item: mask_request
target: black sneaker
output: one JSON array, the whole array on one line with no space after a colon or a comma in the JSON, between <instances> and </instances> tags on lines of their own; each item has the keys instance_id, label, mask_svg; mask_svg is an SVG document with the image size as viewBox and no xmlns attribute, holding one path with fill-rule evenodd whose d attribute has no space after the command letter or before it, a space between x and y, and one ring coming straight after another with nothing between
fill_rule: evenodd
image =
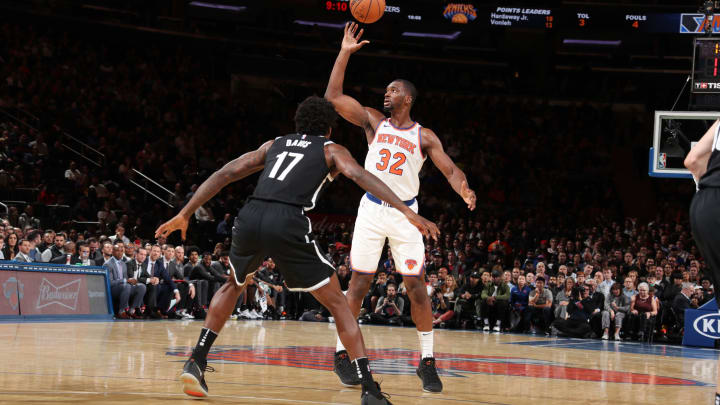
<instances>
[{"instance_id":1,"label":"black sneaker","mask_svg":"<svg viewBox=\"0 0 720 405\"><path fill-rule=\"evenodd\" d=\"M208 396L208 388L204 379L204 371L214 372L213 368L209 366L199 364L192 356L184 365L182 374L180 375L180 379L183 384L183 392L188 395L202 398Z\"/></svg>"},{"instance_id":2,"label":"black sneaker","mask_svg":"<svg viewBox=\"0 0 720 405\"><path fill-rule=\"evenodd\" d=\"M342 385L349 387L356 386L362 383L358 373L357 368L353 365L349 359L349 355L345 349L336 353L334 359L334 368L333 370L339 378Z\"/></svg>"},{"instance_id":3,"label":"black sneaker","mask_svg":"<svg viewBox=\"0 0 720 405\"><path fill-rule=\"evenodd\" d=\"M435 364L435 359L431 357L427 357L422 359L416 371L417 375L422 381L423 387L423 391L428 392L441 392L443 388L442 382L439 378Z\"/></svg>"},{"instance_id":4,"label":"black sneaker","mask_svg":"<svg viewBox=\"0 0 720 405\"><path fill-rule=\"evenodd\" d=\"M363 387L363 391L361 397L361 405L393 405L388 399L390 396L380 390L380 386L377 382L373 382L373 386Z\"/></svg>"}]
</instances>

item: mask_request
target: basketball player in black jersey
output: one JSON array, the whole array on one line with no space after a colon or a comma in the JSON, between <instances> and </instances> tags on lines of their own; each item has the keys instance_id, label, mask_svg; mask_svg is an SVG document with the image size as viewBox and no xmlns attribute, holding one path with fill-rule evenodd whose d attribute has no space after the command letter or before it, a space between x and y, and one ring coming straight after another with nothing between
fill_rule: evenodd
<instances>
[{"instance_id":1,"label":"basketball player in black jersey","mask_svg":"<svg viewBox=\"0 0 720 405\"><path fill-rule=\"evenodd\" d=\"M341 172L364 189L383 199L399 210L426 236L436 238L439 232L436 225L414 213L381 181L361 167L345 148L328 140L337 116L331 103L320 97L310 97L299 105L295 117L297 133L276 138L230 162L210 176L198 189L180 213L157 229L156 236L166 236L179 229L184 241L190 215L227 185L262 170L258 183L250 200L240 211L233 228L233 238L230 256L231 277L214 296L198 342L181 375L185 394L203 398L209 394L204 379L208 352L215 339L229 317L248 280L266 256L272 256L285 279L289 290L311 292L334 316L338 331L363 381L362 404L390 404L371 375L361 332L342 292L333 267L323 256L311 235L311 221L303 212L313 208L322 187Z\"/></svg>"},{"instance_id":2,"label":"basketball player in black jersey","mask_svg":"<svg viewBox=\"0 0 720 405\"><path fill-rule=\"evenodd\" d=\"M715 292L716 302L720 284L720 129L720 120L715 122L688 154L684 162L685 166L691 173L697 185L697 190L690 207L690 219L692 234L696 244L709 269ZM718 383L716 387L715 404L720 405L720 373L718 373Z\"/></svg>"}]
</instances>

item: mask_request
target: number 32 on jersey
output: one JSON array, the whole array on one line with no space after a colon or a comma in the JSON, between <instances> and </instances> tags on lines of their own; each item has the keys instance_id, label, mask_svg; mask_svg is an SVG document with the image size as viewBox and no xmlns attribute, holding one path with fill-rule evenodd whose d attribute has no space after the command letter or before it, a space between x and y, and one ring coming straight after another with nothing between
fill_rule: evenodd
<instances>
[{"instance_id":1,"label":"number 32 on jersey","mask_svg":"<svg viewBox=\"0 0 720 405\"><path fill-rule=\"evenodd\" d=\"M403 169L400 168L406 161L406 155L401 152L396 152L393 156L390 150L386 149L382 149L379 151L380 157L380 162L376 164L376 169L380 171L384 171L389 168L389 173L400 176L403 174ZM390 165L391 157L393 161L392 165Z\"/></svg>"}]
</instances>

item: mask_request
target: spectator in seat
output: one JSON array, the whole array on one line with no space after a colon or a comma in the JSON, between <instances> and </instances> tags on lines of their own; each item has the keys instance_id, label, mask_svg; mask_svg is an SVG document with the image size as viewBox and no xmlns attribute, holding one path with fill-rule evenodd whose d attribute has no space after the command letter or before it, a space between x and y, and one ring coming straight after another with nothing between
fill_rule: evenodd
<instances>
[{"instance_id":1,"label":"spectator in seat","mask_svg":"<svg viewBox=\"0 0 720 405\"><path fill-rule=\"evenodd\" d=\"M589 296L592 302L592 309L588 308L585 308L590 315L589 319L590 325L595 336L597 337L601 336L602 325L601 320L601 312L605 305L605 296L597 290L597 286L596 279L587 279L585 285L589 290Z\"/></svg>"},{"instance_id":2,"label":"spectator in seat","mask_svg":"<svg viewBox=\"0 0 720 405\"><path fill-rule=\"evenodd\" d=\"M90 259L90 247L86 241L81 241L77 243L77 247L78 253L72 258L72 262L74 265L85 266L94 266L95 262Z\"/></svg>"},{"instance_id":3,"label":"spectator in seat","mask_svg":"<svg viewBox=\"0 0 720 405\"><path fill-rule=\"evenodd\" d=\"M341 291L345 291L349 288L349 284L351 276L350 272L347 265L341 264L337 269L337 274L340 285Z\"/></svg>"},{"instance_id":4,"label":"spectator in seat","mask_svg":"<svg viewBox=\"0 0 720 405\"><path fill-rule=\"evenodd\" d=\"M33 262L29 255L30 251L30 242L26 239L21 239L18 243L19 249L18 254L14 258L15 261L22 262Z\"/></svg>"},{"instance_id":5,"label":"spectator in seat","mask_svg":"<svg viewBox=\"0 0 720 405\"><path fill-rule=\"evenodd\" d=\"M123 259L127 262L132 261L130 260L134 259L136 249L136 245L133 243L129 243L125 244L125 253L123 257Z\"/></svg>"},{"instance_id":6,"label":"spectator in seat","mask_svg":"<svg viewBox=\"0 0 720 405\"><path fill-rule=\"evenodd\" d=\"M224 216L222 221L217 225L216 230L217 235L221 240L226 237L231 236L232 232L233 223L232 222L232 217L230 213L226 213Z\"/></svg>"},{"instance_id":7,"label":"spectator in seat","mask_svg":"<svg viewBox=\"0 0 720 405\"><path fill-rule=\"evenodd\" d=\"M75 254L76 254L76 250L75 243L71 241L67 241L64 246L63 249L64 254L62 256L58 256L51 259L50 263L70 265L73 264L72 259Z\"/></svg>"},{"instance_id":8,"label":"spectator in seat","mask_svg":"<svg viewBox=\"0 0 720 405\"><path fill-rule=\"evenodd\" d=\"M568 306L570 302L575 284L575 280L571 277L566 278L562 289L558 293L555 297L555 301L554 304L555 308L554 313L555 318L562 320L567 319L567 312Z\"/></svg>"},{"instance_id":9,"label":"spectator in seat","mask_svg":"<svg viewBox=\"0 0 720 405\"><path fill-rule=\"evenodd\" d=\"M387 274L383 272L377 272L375 282L371 285L370 290L363 303L363 307L366 308L366 313L373 313L376 308L378 300L383 296L386 295Z\"/></svg>"},{"instance_id":10,"label":"spectator in seat","mask_svg":"<svg viewBox=\"0 0 720 405\"><path fill-rule=\"evenodd\" d=\"M108 240L107 240L102 243L101 257L95 261L95 265L99 266L103 266L106 262L112 258L113 246L113 244Z\"/></svg>"},{"instance_id":11,"label":"spectator in seat","mask_svg":"<svg viewBox=\"0 0 720 405\"><path fill-rule=\"evenodd\" d=\"M188 261L183 267L183 275L189 279L191 283L195 285L198 305L204 310L207 309L210 301L209 290L209 282L205 279L198 279L194 278L193 269L200 264L199 257L199 250L195 247L188 248ZM176 259L177 257L177 250L176 252Z\"/></svg>"},{"instance_id":12,"label":"spectator in seat","mask_svg":"<svg viewBox=\"0 0 720 405\"><path fill-rule=\"evenodd\" d=\"M494 331L499 333L502 327L507 328L507 325L503 325L506 321L508 306L509 306L510 290L506 283L503 282L501 273L497 270L493 270L492 277L492 281L486 285L481 294L481 317L483 321L483 331L489 331L492 325Z\"/></svg>"},{"instance_id":13,"label":"spectator in seat","mask_svg":"<svg viewBox=\"0 0 720 405\"><path fill-rule=\"evenodd\" d=\"M38 249L38 245L42 242L42 235L40 231L33 231L28 234L27 238L30 244L30 250L28 255L33 262L41 260L41 256L42 252Z\"/></svg>"},{"instance_id":14,"label":"spectator in seat","mask_svg":"<svg viewBox=\"0 0 720 405\"><path fill-rule=\"evenodd\" d=\"M18 240L18 235L13 232L8 234L6 238L4 247L2 249L5 260L13 260L19 251Z\"/></svg>"},{"instance_id":15,"label":"spectator in seat","mask_svg":"<svg viewBox=\"0 0 720 405\"><path fill-rule=\"evenodd\" d=\"M706 277L703 277L700 283L701 287L698 291L699 295L700 293L699 300L699 306L703 305L714 298L714 292L711 283L710 279Z\"/></svg>"},{"instance_id":16,"label":"spectator in seat","mask_svg":"<svg viewBox=\"0 0 720 405\"><path fill-rule=\"evenodd\" d=\"M454 313L453 309L457 299L457 283L451 274L446 277L445 282L439 290L440 295L436 294L434 298L437 300L437 306L433 312L434 317L433 326L443 325L442 324L454 318Z\"/></svg>"},{"instance_id":17,"label":"spectator in seat","mask_svg":"<svg viewBox=\"0 0 720 405\"><path fill-rule=\"evenodd\" d=\"M191 280L206 280L208 284L208 299L211 300L217 290L220 288L227 278L227 276L215 273L215 270L211 268L212 260L211 261L212 255L208 252L203 253L203 259L192 270L190 277Z\"/></svg>"},{"instance_id":18,"label":"spectator in seat","mask_svg":"<svg viewBox=\"0 0 720 405\"><path fill-rule=\"evenodd\" d=\"M548 289L544 288L545 284L545 279L542 277L537 277L535 281L535 289L530 293L528 301L528 309L529 311L531 324L534 330L538 330L542 333L546 334L552 320L552 305L553 299L552 294Z\"/></svg>"},{"instance_id":19,"label":"spectator in seat","mask_svg":"<svg viewBox=\"0 0 720 405\"><path fill-rule=\"evenodd\" d=\"M285 287L283 277L276 269L276 265L272 258L268 257L263 266L257 273L257 278L266 283L270 290L270 300L275 304L275 308L270 309L272 316L275 309L280 317L288 316L285 310L287 303L287 297L290 291ZM229 268L229 258L227 250L221 253L221 263Z\"/></svg>"},{"instance_id":20,"label":"spectator in seat","mask_svg":"<svg viewBox=\"0 0 720 405\"><path fill-rule=\"evenodd\" d=\"M118 224L115 229L115 234L109 237L109 240L114 243L118 241L122 242L126 245L130 244L130 240L125 236L125 228L122 224Z\"/></svg>"},{"instance_id":21,"label":"spectator in seat","mask_svg":"<svg viewBox=\"0 0 720 405\"><path fill-rule=\"evenodd\" d=\"M404 300L397 295L396 290L396 286L393 284L388 284L385 290L385 294L378 300L376 310L370 314L370 322L378 324L383 324L398 325L402 326L401 316L404 308Z\"/></svg>"},{"instance_id":22,"label":"spectator in seat","mask_svg":"<svg viewBox=\"0 0 720 405\"><path fill-rule=\"evenodd\" d=\"M459 322L459 325L464 328L467 326L469 321L473 321L480 314L480 297L484 286L480 283L481 275L477 272L473 272L468 277L469 281L459 288L458 295L454 310L456 318Z\"/></svg>"},{"instance_id":23,"label":"spectator in seat","mask_svg":"<svg viewBox=\"0 0 720 405\"><path fill-rule=\"evenodd\" d=\"M530 318L525 314L530 312L526 311L528 304L529 295L532 290L530 286L526 284L526 279L524 275L520 274L517 280L517 285L511 289L510 306L513 312L513 318L517 319L517 323L513 330L515 332L524 332L528 329Z\"/></svg>"},{"instance_id":24,"label":"spectator in seat","mask_svg":"<svg viewBox=\"0 0 720 405\"><path fill-rule=\"evenodd\" d=\"M610 290L612 286L616 283L613 277L612 271L609 266L604 268L603 273L603 280L598 285L598 291L602 293L606 297L610 296Z\"/></svg>"},{"instance_id":25,"label":"spectator in seat","mask_svg":"<svg viewBox=\"0 0 720 405\"><path fill-rule=\"evenodd\" d=\"M603 331L602 340L609 340L609 329L613 321L615 328L614 336L614 340L619 341L620 339L620 331L623 325L623 321L629 311L630 305L630 299L626 295L622 293L622 287L619 283L615 283L610 289L609 293L605 301L604 308L602 312L602 325Z\"/></svg>"},{"instance_id":26,"label":"spectator in seat","mask_svg":"<svg viewBox=\"0 0 720 405\"><path fill-rule=\"evenodd\" d=\"M41 253L52 246L54 242L55 234L56 233L52 230L46 230L43 235L42 241L40 245L37 246ZM42 261L40 260L35 260L38 261Z\"/></svg>"},{"instance_id":27,"label":"spectator in seat","mask_svg":"<svg viewBox=\"0 0 720 405\"><path fill-rule=\"evenodd\" d=\"M681 293L675 296L672 304L672 308L677 320L677 324L682 328L684 325L685 310L690 308L694 309L698 307L698 299L694 295L694 286L691 282L682 283Z\"/></svg>"},{"instance_id":28,"label":"spectator in seat","mask_svg":"<svg viewBox=\"0 0 720 405\"><path fill-rule=\"evenodd\" d=\"M176 251L172 245L166 245L165 250L170 250L169 254L173 257L168 264L168 270L170 277L175 284L180 296L180 300L177 304L176 316L185 319L195 319L192 314L195 304L195 300L196 295L195 286L187 281L184 277L182 271L182 266L177 264L175 258Z\"/></svg>"},{"instance_id":29,"label":"spectator in seat","mask_svg":"<svg viewBox=\"0 0 720 405\"><path fill-rule=\"evenodd\" d=\"M683 278L681 271L672 271L670 278L670 283L665 289L661 298L662 303L667 306L671 306L674 299L680 292L682 288Z\"/></svg>"},{"instance_id":30,"label":"spectator in seat","mask_svg":"<svg viewBox=\"0 0 720 405\"><path fill-rule=\"evenodd\" d=\"M99 247L101 246L99 242L96 238L90 238L87 240L90 252L89 258L97 265L98 261L104 258L103 257L102 249ZM102 265L103 263L98 264Z\"/></svg>"},{"instance_id":31,"label":"spectator in seat","mask_svg":"<svg viewBox=\"0 0 720 405\"><path fill-rule=\"evenodd\" d=\"M59 233L55 235L54 241L54 245L51 246L42 253L42 262L49 262L56 257L63 256L65 253L63 249L66 241L66 235L63 233Z\"/></svg>"},{"instance_id":32,"label":"spectator in seat","mask_svg":"<svg viewBox=\"0 0 720 405\"><path fill-rule=\"evenodd\" d=\"M629 326L629 333L632 339L644 340L652 330L652 323L658 312L658 302L649 293L649 287L647 283L641 283L638 287L638 294L633 296L631 300Z\"/></svg>"},{"instance_id":33,"label":"spectator in seat","mask_svg":"<svg viewBox=\"0 0 720 405\"><path fill-rule=\"evenodd\" d=\"M637 294L637 290L635 288L635 284L632 278L628 277L626 277L623 284L624 286L622 292L628 299L632 299L633 296Z\"/></svg>"},{"instance_id":34,"label":"spectator in seat","mask_svg":"<svg viewBox=\"0 0 720 405\"><path fill-rule=\"evenodd\" d=\"M127 267L125 263L122 259L124 248L123 243L117 243L113 248L113 256L103 266L110 276L111 284L111 293L113 301L118 306L118 313L117 317L123 319L136 318L141 318L140 311L146 290L146 286L138 281L138 279L128 277Z\"/></svg>"},{"instance_id":35,"label":"spectator in seat","mask_svg":"<svg viewBox=\"0 0 720 405\"><path fill-rule=\"evenodd\" d=\"M165 317L170 310L175 305L171 305L171 300L174 299L176 304L181 301L180 293L176 285L170 276L168 269L170 263L174 258L175 254L174 247L170 246L165 251L163 257L155 261L152 277L155 278L155 283L157 290L157 310Z\"/></svg>"}]
</instances>

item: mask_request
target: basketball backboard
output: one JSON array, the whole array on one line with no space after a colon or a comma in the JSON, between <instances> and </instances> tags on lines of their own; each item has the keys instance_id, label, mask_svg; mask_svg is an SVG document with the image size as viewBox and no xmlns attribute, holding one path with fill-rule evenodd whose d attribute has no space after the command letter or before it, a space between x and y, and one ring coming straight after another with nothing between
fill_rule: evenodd
<instances>
[{"instance_id":1,"label":"basketball backboard","mask_svg":"<svg viewBox=\"0 0 720 405\"><path fill-rule=\"evenodd\" d=\"M649 169L648 174L652 177L677 178L684 178L691 179L692 175L684 166L684 160L692 146L694 146L720 116L720 112L698 112L656 111L654 120L653 143L649 153Z\"/></svg>"}]
</instances>

